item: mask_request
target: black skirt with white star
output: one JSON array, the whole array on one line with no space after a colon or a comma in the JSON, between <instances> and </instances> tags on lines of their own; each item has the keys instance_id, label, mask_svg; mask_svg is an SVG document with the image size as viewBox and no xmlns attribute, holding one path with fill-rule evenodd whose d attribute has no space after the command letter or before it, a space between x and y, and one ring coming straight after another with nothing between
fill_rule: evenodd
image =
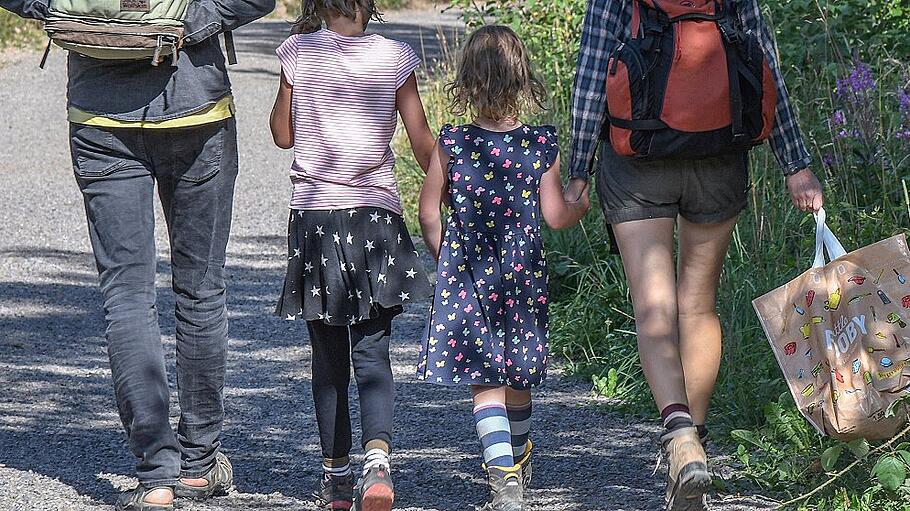
<instances>
[{"instance_id":1,"label":"black skirt with white star","mask_svg":"<svg viewBox=\"0 0 910 511\"><path fill-rule=\"evenodd\" d=\"M376 317L379 307L400 310L404 303L424 300L432 294L432 289L403 220L400 216L382 208L365 207L346 210L291 210L289 220L288 249L288 267L283 291L275 314L286 319L320 320L330 325L350 325Z\"/></svg>"}]
</instances>

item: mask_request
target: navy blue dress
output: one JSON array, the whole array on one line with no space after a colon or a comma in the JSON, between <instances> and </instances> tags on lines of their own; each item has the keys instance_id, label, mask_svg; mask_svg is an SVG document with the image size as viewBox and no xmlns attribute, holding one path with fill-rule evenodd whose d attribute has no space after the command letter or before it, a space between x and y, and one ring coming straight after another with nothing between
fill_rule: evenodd
<instances>
[{"instance_id":1,"label":"navy blue dress","mask_svg":"<svg viewBox=\"0 0 910 511\"><path fill-rule=\"evenodd\" d=\"M473 125L447 126L441 132L439 143L450 157L448 168L450 214L440 255L431 318L418 369L418 377L430 383L446 385L506 385L516 389L526 389L540 384L545 375L548 358L548 277L540 230L540 179L558 157L559 149L554 127L523 126L508 132L492 132Z\"/></svg>"}]
</instances>

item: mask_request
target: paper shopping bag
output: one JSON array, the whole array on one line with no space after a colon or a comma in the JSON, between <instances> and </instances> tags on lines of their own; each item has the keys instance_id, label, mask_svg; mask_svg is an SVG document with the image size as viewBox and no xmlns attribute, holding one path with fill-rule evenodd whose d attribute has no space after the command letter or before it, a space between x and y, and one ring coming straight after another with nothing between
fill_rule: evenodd
<instances>
[{"instance_id":1,"label":"paper shopping bag","mask_svg":"<svg viewBox=\"0 0 910 511\"><path fill-rule=\"evenodd\" d=\"M813 267L789 283L754 300L753 304L796 403L803 416L822 433L842 440L889 438L901 428L907 419L904 410L889 418L884 414L889 406L906 392L910 383L910 256L905 235L899 235L848 253L827 226L823 209L816 217L816 256ZM832 262L825 263L825 249Z\"/></svg>"}]
</instances>

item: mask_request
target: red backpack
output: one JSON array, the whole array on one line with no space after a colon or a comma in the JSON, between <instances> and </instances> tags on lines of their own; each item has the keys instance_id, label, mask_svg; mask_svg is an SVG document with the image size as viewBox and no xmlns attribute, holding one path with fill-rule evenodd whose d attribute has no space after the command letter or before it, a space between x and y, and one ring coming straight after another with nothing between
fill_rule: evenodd
<instances>
[{"instance_id":1,"label":"red backpack","mask_svg":"<svg viewBox=\"0 0 910 511\"><path fill-rule=\"evenodd\" d=\"M735 0L633 0L632 39L618 45L609 57L607 80L608 121L603 138L608 139L617 154L647 160L674 159L695 159L747 151L768 138L774 124L777 94L773 75L756 37L743 30L735 9Z\"/></svg>"}]
</instances>

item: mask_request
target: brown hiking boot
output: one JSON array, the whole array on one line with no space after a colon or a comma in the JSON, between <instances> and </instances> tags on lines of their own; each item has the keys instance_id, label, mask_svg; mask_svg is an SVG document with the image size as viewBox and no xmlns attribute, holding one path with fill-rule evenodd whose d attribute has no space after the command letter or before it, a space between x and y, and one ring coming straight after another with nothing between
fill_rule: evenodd
<instances>
[{"instance_id":1,"label":"brown hiking boot","mask_svg":"<svg viewBox=\"0 0 910 511\"><path fill-rule=\"evenodd\" d=\"M226 456L221 452L217 452L213 466L204 474L200 478L206 480L206 486L194 486L185 484L182 480L178 480L175 490L175 494L177 497L194 499L198 500L227 495L233 486L233 469L232 465Z\"/></svg>"},{"instance_id":2,"label":"brown hiking boot","mask_svg":"<svg viewBox=\"0 0 910 511\"><path fill-rule=\"evenodd\" d=\"M516 460L516 465L521 467L523 485L524 489L529 489L532 477L532 466L533 450L534 446L532 441L528 439L525 452L520 458ZM482 467L485 473L488 472L488 468L485 463L482 463Z\"/></svg>"},{"instance_id":3,"label":"brown hiking boot","mask_svg":"<svg viewBox=\"0 0 910 511\"><path fill-rule=\"evenodd\" d=\"M523 484L521 468L518 464L512 467L500 467L492 466L487 468L488 482L491 494L491 499L482 509L486 511L523 511Z\"/></svg>"},{"instance_id":4,"label":"brown hiking boot","mask_svg":"<svg viewBox=\"0 0 910 511\"><path fill-rule=\"evenodd\" d=\"M710 477L707 467L706 455L695 428L689 427L666 433L660 438L668 463L667 494L666 492L667 511L702 511L706 509L705 495L710 485Z\"/></svg>"}]
</instances>

